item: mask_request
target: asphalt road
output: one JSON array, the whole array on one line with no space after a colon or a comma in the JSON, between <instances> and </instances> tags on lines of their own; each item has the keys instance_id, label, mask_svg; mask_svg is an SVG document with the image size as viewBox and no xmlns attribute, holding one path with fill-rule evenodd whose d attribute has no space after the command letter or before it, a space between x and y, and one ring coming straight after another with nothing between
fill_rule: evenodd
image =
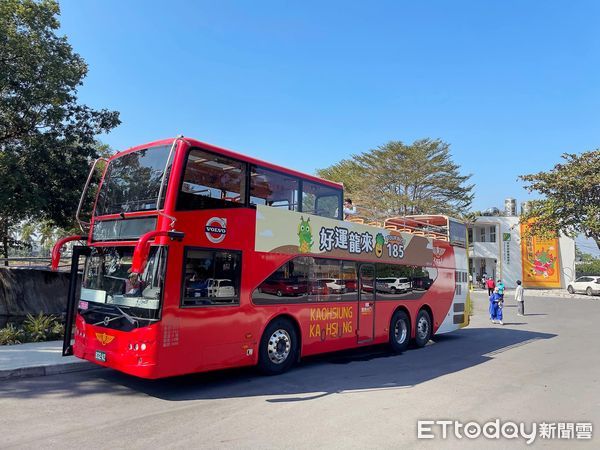
<instances>
[{"instance_id":1,"label":"asphalt road","mask_svg":"<svg viewBox=\"0 0 600 450\"><path fill-rule=\"evenodd\" d=\"M488 448L525 447L524 439L505 440L485 439L470 440L453 437L443 441L439 427L433 440L417 440L417 420L450 420L488 422L496 419L526 423L528 432L532 422L591 422L595 427L592 440L542 440L538 435L533 448L597 448L600 441L600 297L572 299L541 297L527 299L527 317L517 317L514 302L506 303L504 327L488 323L486 297L480 293L475 294L476 310L471 326L453 334L437 337L429 346L394 356L381 347L308 359L288 373L275 377L263 377L250 370L238 370L147 382L106 369L62 375L7 381L0 383L0 447L5 448L256 448L432 448L447 447Z\"/></svg>"}]
</instances>

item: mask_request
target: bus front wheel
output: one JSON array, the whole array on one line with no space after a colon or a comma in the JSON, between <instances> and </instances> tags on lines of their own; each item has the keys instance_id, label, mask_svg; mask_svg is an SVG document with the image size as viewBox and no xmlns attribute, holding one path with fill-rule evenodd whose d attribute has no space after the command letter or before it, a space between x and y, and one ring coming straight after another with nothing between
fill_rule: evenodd
<instances>
[{"instance_id":1,"label":"bus front wheel","mask_svg":"<svg viewBox=\"0 0 600 450\"><path fill-rule=\"evenodd\" d=\"M431 318L429 314L426 310L423 309L419 311L416 322L416 326L415 341L417 347L424 347L429 341L431 337L432 333L432 327Z\"/></svg>"},{"instance_id":2,"label":"bus front wheel","mask_svg":"<svg viewBox=\"0 0 600 450\"><path fill-rule=\"evenodd\" d=\"M403 352L408 346L410 338L410 319L406 312L402 310L398 310L393 314L390 326L389 344L394 352L399 353Z\"/></svg>"},{"instance_id":3,"label":"bus front wheel","mask_svg":"<svg viewBox=\"0 0 600 450\"><path fill-rule=\"evenodd\" d=\"M275 375L287 371L294 363L297 359L298 355L298 340L295 328L290 321L284 318L278 318L268 325L261 339L259 358L259 368L264 374L271 375Z\"/></svg>"}]
</instances>

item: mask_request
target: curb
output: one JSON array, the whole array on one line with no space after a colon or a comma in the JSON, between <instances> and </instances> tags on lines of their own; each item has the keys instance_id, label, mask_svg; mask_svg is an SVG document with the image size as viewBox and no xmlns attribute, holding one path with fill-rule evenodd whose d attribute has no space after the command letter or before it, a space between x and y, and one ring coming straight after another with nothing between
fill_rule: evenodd
<instances>
[{"instance_id":1,"label":"curb","mask_svg":"<svg viewBox=\"0 0 600 450\"><path fill-rule=\"evenodd\" d=\"M35 366L13 369L0 370L0 380L7 380L23 378L46 376L67 373L92 370L102 368L95 364L88 362L73 362L71 363L41 366Z\"/></svg>"}]
</instances>

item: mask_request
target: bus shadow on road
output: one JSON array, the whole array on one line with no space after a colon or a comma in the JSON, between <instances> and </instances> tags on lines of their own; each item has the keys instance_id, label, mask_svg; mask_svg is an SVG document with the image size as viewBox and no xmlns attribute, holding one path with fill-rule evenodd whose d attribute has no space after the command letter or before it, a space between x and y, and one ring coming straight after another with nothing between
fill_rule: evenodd
<instances>
[{"instance_id":1,"label":"bus shadow on road","mask_svg":"<svg viewBox=\"0 0 600 450\"><path fill-rule=\"evenodd\" d=\"M265 400L272 403L307 401L333 394L358 391L410 388L421 383L474 367L492 359L499 354L557 336L553 334L503 328L470 328L452 334L436 336L430 344L421 349L410 349L400 355L390 352L385 345L306 358L297 366L287 373L272 377L261 376L253 369L239 369L184 376L154 381L140 380L115 372L104 372L103 377L108 381L119 384L138 392L169 401L184 401L258 396L274 397Z\"/></svg>"},{"instance_id":2,"label":"bus shadow on road","mask_svg":"<svg viewBox=\"0 0 600 450\"><path fill-rule=\"evenodd\" d=\"M123 396L147 395L167 401L181 401L252 397L267 397L265 401L273 403L311 401L328 395L377 390L406 389L449 374L462 371L486 362L505 352L558 336L552 334L497 327L484 328L468 328L452 334L436 336L425 348L411 349L399 355L391 352L385 345L304 358L301 363L285 374L274 376L262 376L253 368L236 369L182 376L159 380L143 380L113 370L105 369L5 382L4 389L0 388L0 397L35 398L58 394L68 397L92 395L102 393Z\"/></svg>"}]
</instances>

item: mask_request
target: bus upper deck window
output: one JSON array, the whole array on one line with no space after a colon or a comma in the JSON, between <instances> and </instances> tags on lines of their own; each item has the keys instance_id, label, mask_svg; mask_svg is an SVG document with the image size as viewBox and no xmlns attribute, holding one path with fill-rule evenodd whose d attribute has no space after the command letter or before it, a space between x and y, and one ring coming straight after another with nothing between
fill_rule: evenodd
<instances>
[{"instance_id":1,"label":"bus upper deck window","mask_svg":"<svg viewBox=\"0 0 600 450\"><path fill-rule=\"evenodd\" d=\"M177 202L177 209L184 210L240 207L244 206L245 188L245 179L246 167L245 163L222 156L196 149L192 149L188 155L183 180Z\"/></svg>"},{"instance_id":2,"label":"bus upper deck window","mask_svg":"<svg viewBox=\"0 0 600 450\"><path fill-rule=\"evenodd\" d=\"M336 189L315 183L304 181L302 188L302 211L307 213L330 218L341 218L342 204L342 190Z\"/></svg>"},{"instance_id":3,"label":"bus upper deck window","mask_svg":"<svg viewBox=\"0 0 600 450\"><path fill-rule=\"evenodd\" d=\"M298 179L291 176L276 172L257 166L251 168L250 185L250 204L257 205L265 205L294 211L298 211Z\"/></svg>"}]
</instances>

